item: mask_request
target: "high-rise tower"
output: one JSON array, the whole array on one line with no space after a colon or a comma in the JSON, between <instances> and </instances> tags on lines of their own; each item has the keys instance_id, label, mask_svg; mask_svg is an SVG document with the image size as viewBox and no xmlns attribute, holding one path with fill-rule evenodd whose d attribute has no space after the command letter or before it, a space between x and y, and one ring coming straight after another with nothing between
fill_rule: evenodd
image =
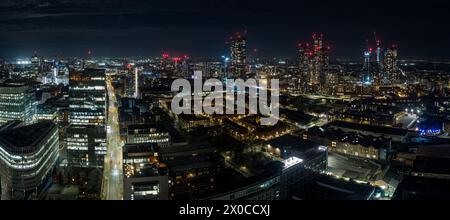
<instances>
[{"instance_id":1,"label":"high-rise tower","mask_svg":"<svg viewBox=\"0 0 450 220\"><path fill-rule=\"evenodd\" d=\"M323 41L324 35L322 34L313 34L313 44L305 43L307 44L299 44L299 66L301 78L306 81L308 86L315 89L319 88L323 88L326 84L326 72L328 68L329 60L329 47L324 45Z\"/></svg>"},{"instance_id":2,"label":"high-rise tower","mask_svg":"<svg viewBox=\"0 0 450 220\"><path fill-rule=\"evenodd\" d=\"M384 61L384 66L387 79L392 83L393 83L398 80L399 73L398 64L397 66L398 60L397 55L398 47L397 45L393 45L387 50Z\"/></svg>"},{"instance_id":3,"label":"high-rise tower","mask_svg":"<svg viewBox=\"0 0 450 220\"><path fill-rule=\"evenodd\" d=\"M102 167L104 163L104 156L106 153L106 120L107 116L106 111L107 107L106 96L107 98L106 87L106 79L105 70L101 69L87 69L83 71L70 71L69 100L70 102L69 117L70 126L66 129L65 138L67 145L67 154L69 165L77 167Z\"/></svg>"},{"instance_id":4,"label":"high-rise tower","mask_svg":"<svg viewBox=\"0 0 450 220\"><path fill-rule=\"evenodd\" d=\"M321 87L325 85L326 83L326 69L328 68L329 60L329 48L324 46L323 43L323 39L324 35L322 34L313 34L314 45L313 64L313 69L311 73L311 83L320 85Z\"/></svg>"},{"instance_id":5,"label":"high-rise tower","mask_svg":"<svg viewBox=\"0 0 450 220\"><path fill-rule=\"evenodd\" d=\"M367 41L367 47L363 54L364 56L364 62L362 78L361 80L364 85L372 85L372 84L374 80L373 74L371 69L371 65L373 50L369 45L368 39Z\"/></svg>"},{"instance_id":6,"label":"high-rise tower","mask_svg":"<svg viewBox=\"0 0 450 220\"><path fill-rule=\"evenodd\" d=\"M70 71L69 88L70 112L69 120L71 124L84 125L105 126L106 114L106 95L105 70L101 69L89 69L82 71Z\"/></svg>"},{"instance_id":7,"label":"high-rise tower","mask_svg":"<svg viewBox=\"0 0 450 220\"><path fill-rule=\"evenodd\" d=\"M243 79L246 78L247 55L246 54L246 38L243 33L237 32L230 38L231 42L230 50L231 54L231 56L230 71L233 76L238 77Z\"/></svg>"}]
</instances>

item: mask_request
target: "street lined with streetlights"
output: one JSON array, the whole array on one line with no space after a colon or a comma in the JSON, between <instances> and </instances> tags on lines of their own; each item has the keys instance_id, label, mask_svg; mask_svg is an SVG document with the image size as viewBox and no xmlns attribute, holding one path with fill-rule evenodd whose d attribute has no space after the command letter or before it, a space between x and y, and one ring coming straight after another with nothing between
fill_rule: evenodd
<instances>
[{"instance_id":1,"label":"street lined with streetlights","mask_svg":"<svg viewBox=\"0 0 450 220\"><path fill-rule=\"evenodd\" d=\"M122 152L122 148L123 144L120 138L120 132L118 120L118 110L116 104L116 98L112 84L110 79L107 80L108 102L108 114L107 139L108 143L107 150L107 154L105 157L105 161L103 177L102 192L102 200L123 200L123 181Z\"/></svg>"}]
</instances>

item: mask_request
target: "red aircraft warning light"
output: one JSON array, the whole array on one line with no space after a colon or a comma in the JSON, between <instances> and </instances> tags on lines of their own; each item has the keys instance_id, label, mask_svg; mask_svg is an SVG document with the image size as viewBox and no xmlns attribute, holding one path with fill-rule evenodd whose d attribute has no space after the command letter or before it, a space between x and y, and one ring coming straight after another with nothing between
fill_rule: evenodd
<instances>
[{"instance_id":1,"label":"red aircraft warning light","mask_svg":"<svg viewBox=\"0 0 450 220\"><path fill-rule=\"evenodd\" d=\"M181 61L181 58L179 57L173 57L172 60L173 61L177 63Z\"/></svg>"},{"instance_id":2,"label":"red aircraft warning light","mask_svg":"<svg viewBox=\"0 0 450 220\"><path fill-rule=\"evenodd\" d=\"M168 53L164 53L160 56L162 56L162 58L167 59L170 57Z\"/></svg>"},{"instance_id":3,"label":"red aircraft warning light","mask_svg":"<svg viewBox=\"0 0 450 220\"><path fill-rule=\"evenodd\" d=\"M130 63L127 64L127 69L130 70L132 69L132 64Z\"/></svg>"}]
</instances>

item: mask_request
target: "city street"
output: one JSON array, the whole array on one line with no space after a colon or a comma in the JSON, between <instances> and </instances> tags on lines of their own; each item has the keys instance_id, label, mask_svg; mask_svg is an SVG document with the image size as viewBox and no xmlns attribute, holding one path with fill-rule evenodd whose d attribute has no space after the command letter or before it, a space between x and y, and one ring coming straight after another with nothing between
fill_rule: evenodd
<instances>
[{"instance_id":1,"label":"city street","mask_svg":"<svg viewBox=\"0 0 450 220\"><path fill-rule=\"evenodd\" d=\"M114 93L114 89L112 85L110 80L107 80L107 88L109 101L108 116L107 139L108 145L107 154L105 157L105 161L103 177L102 192L102 200L123 200L123 182L122 151L123 142L120 139L120 133L118 119L118 109L116 105L116 97Z\"/></svg>"}]
</instances>

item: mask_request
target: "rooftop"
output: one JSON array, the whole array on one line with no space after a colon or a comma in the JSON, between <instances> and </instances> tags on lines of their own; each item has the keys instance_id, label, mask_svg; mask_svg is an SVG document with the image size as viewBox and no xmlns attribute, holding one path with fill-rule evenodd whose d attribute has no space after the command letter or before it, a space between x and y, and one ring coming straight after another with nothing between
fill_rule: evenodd
<instances>
[{"instance_id":1,"label":"rooftop","mask_svg":"<svg viewBox=\"0 0 450 220\"><path fill-rule=\"evenodd\" d=\"M433 200L440 199L447 200L450 196L450 179L442 179L421 177L409 176L405 176L401 182L398 186L393 197L393 200Z\"/></svg>"},{"instance_id":2,"label":"rooftop","mask_svg":"<svg viewBox=\"0 0 450 220\"><path fill-rule=\"evenodd\" d=\"M306 194L305 196L296 196L303 199L314 200L367 200L371 198L374 194L375 189L373 186L366 184L361 184L351 181L347 181L342 179L338 179L331 176L323 175L319 175L313 183L305 190Z\"/></svg>"},{"instance_id":3,"label":"rooftop","mask_svg":"<svg viewBox=\"0 0 450 220\"><path fill-rule=\"evenodd\" d=\"M128 125L128 134L135 134L135 131L138 131L138 133L148 133L154 130L153 132L167 132L167 129L163 126L159 124L130 124L132 125Z\"/></svg>"},{"instance_id":4,"label":"rooftop","mask_svg":"<svg viewBox=\"0 0 450 220\"><path fill-rule=\"evenodd\" d=\"M335 121L325 125L328 127L334 127L358 130L376 133L390 135L405 136L407 135L409 131L405 129L381 126L373 125L366 125L341 121Z\"/></svg>"},{"instance_id":5,"label":"rooftop","mask_svg":"<svg viewBox=\"0 0 450 220\"><path fill-rule=\"evenodd\" d=\"M21 87L26 86L26 84L22 82L18 82L9 80L4 81L6 82L1 82L0 85L0 87Z\"/></svg>"},{"instance_id":6,"label":"rooftop","mask_svg":"<svg viewBox=\"0 0 450 220\"><path fill-rule=\"evenodd\" d=\"M15 152L24 150L24 148L30 148L35 147L36 144L42 141L43 138L53 129L54 129L55 125L52 121L44 120L30 125L22 125L20 121L12 121L4 125L0 129L0 141L4 147L8 150Z\"/></svg>"},{"instance_id":7,"label":"rooftop","mask_svg":"<svg viewBox=\"0 0 450 220\"><path fill-rule=\"evenodd\" d=\"M273 161L266 165L266 172L261 174L248 177L245 177L241 174L230 168L226 168L219 173L216 177L216 183L215 187L208 190L190 192L188 196L189 199L213 199L227 194L233 192L245 189L247 187L255 186L256 185L260 185L269 179L273 178L278 175L283 165L280 161ZM244 197L239 199L245 199Z\"/></svg>"},{"instance_id":8,"label":"rooftop","mask_svg":"<svg viewBox=\"0 0 450 220\"><path fill-rule=\"evenodd\" d=\"M281 150L294 150L300 153L302 153L313 148L319 146L314 142L309 140L305 140L299 137L291 135L285 135L266 142L268 144L272 146L273 147L281 148Z\"/></svg>"},{"instance_id":9,"label":"rooftop","mask_svg":"<svg viewBox=\"0 0 450 220\"><path fill-rule=\"evenodd\" d=\"M307 124L314 120L317 117L311 116L300 111L295 111L287 109L280 109L280 114L285 116L288 120L299 123L306 124Z\"/></svg>"},{"instance_id":10,"label":"rooftop","mask_svg":"<svg viewBox=\"0 0 450 220\"><path fill-rule=\"evenodd\" d=\"M361 145L365 147L384 148L388 147L390 144L390 140L382 137L376 137L369 135L363 135L356 132L345 132L338 129L332 128L328 128L325 130L316 128L312 128L308 130L309 134L334 141L338 141L340 142L353 144L357 144Z\"/></svg>"},{"instance_id":11,"label":"rooftop","mask_svg":"<svg viewBox=\"0 0 450 220\"><path fill-rule=\"evenodd\" d=\"M158 148L156 143L147 143L143 144L125 144L122 149L124 157L124 158L128 156L133 158L133 154L138 154L142 155L143 154L154 155L154 153L156 153L159 148Z\"/></svg>"}]
</instances>

